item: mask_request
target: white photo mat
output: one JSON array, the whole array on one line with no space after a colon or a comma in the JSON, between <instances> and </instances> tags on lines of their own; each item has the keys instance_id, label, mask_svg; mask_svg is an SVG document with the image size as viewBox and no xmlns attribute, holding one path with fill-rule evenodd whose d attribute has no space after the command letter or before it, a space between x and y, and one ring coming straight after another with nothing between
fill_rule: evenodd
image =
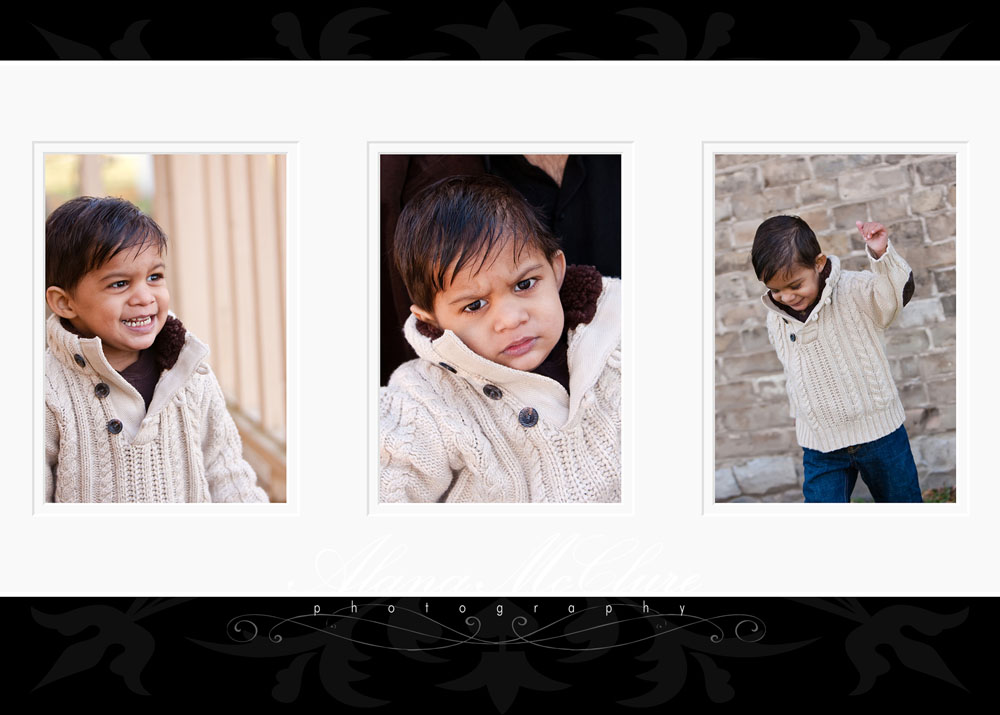
<instances>
[{"instance_id":1,"label":"white photo mat","mask_svg":"<svg viewBox=\"0 0 1000 715\"><path fill-rule=\"evenodd\" d=\"M935 514L968 514L971 501L967 492L968 476L963 469L967 448L965 429L967 425L968 396L962 385L967 376L967 359L965 283L959 278L957 290L959 308L956 317L956 399L956 440L958 447L956 455L956 503L922 504L858 504L717 503L714 494L714 388L714 329L706 330L704 347L713 357L708 363L709 371L704 382L707 426L705 445L705 513L715 515L747 515L804 517L809 518L819 514L863 516L880 520L890 515L925 516L929 509ZM703 306L708 327L713 327L715 287L714 218L715 156L722 154L797 155L814 154L843 155L869 154L911 154L953 156L956 161L956 193L959 198L956 210L956 274L962 275L968 259L969 237L966 206L962 202L967 190L969 154L969 142L896 142L892 141L870 142L705 142L703 148L706 199L704 222L711 242L705 242L706 288Z\"/></svg>"},{"instance_id":2,"label":"white photo mat","mask_svg":"<svg viewBox=\"0 0 1000 715\"><path fill-rule=\"evenodd\" d=\"M295 142L74 142L34 142L33 147L33 176L37 178L34 189L35 215L41 218L33 225L34 259L36 286L41 286L44 276L45 156L51 154L75 155L92 154L190 154L195 155L218 154L279 154L285 157L288 179L285 183L286 205L291 205L297 192L293 190L294 178L297 174L298 152ZM33 505L36 515L97 514L115 516L142 514L228 515L246 513L296 513L298 501L295 496L298 488L296 459L298 428L292 428L298 412L298 389L292 389L292 381L298 373L289 367L285 388L288 398L286 412L287 455L286 462L288 476L286 502L279 504L61 504L44 503L44 485L39 473L40 461L35 467ZM297 212L287 210L286 227L285 286L294 280L291 270L297 265ZM287 332L281 339L286 348L286 362L290 367L296 352L287 346L296 337L298 310L291 307L296 295L286 296L287 313L285 321ZM41 287L42 300L35 306L40 342L44 345L44 287ZM33 436L36 442L43 436L43 412L36 408ZM35 388L41 391L42 379L35 379ZM42 406L42 398L39 392L34 405ZM209 365L213 359L210 344ZM39 448L35 454L41 455L44 448ZM42 371L40 362L37 366L40 376ZM39 342L37 335L33 343Z\"/></svg>"},{"instance_id":3,"label":"white photo mat","mask_svg":"<svg viewBox=\"0 0 1000 715\"><path fill-rule=\"evenodd\" d=\"M630 444L632 431L630 383L635 356L629 354L632 336L632 291L629 286L634 248L631 211L626 211L625 206L631 206L633 166L634 159L631 144L607 142L554 142L465 142L461 143L435 142L372 142L369 147L369 259L375 266L369 286L369 307L373 322L369 334L369 375L372 387L369 408L369 454L373 461L370 470L370 513L381 515L403 515L424 514L431 517L465 514L493 514L534 518L558 514L596 515L605 514L631 514L634 507L634 470L630 467L634 450L624 450L622 470L622 497L620 503L586 504L387 504L378 502L377 464L378 454L378 412L379 338L378 313L380 300L378 271L381 249L379 191L380 156L384 154L484 154L525 153L614 154L621 156L622 244L623 362L622 437L623 445Z\"/></svg>"}]
</instances>

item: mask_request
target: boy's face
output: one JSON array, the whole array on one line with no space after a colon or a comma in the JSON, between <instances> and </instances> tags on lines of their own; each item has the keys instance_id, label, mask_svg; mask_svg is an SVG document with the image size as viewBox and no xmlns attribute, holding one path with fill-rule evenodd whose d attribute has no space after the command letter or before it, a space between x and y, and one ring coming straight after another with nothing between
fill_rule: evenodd
<instances>
[{"instance_id":1,"label":"boy's face","mask_svg":"<svg viewBox=\"0 0 1000 715\"><path fill-rule=\"evenodd\" d=\"M469 262L446 288L435 295L433 315L413 305L411 309L418 318L443 330L451 330L475 353L494 362L519 370L530 371L542 363L562 336L564 315L559 293L565 271L565 255L558 251L550 263L541 251L532 246L525 246L515 262L513 243L509 241L493 256L489 257L478 273L473 274L480 265L481 257Z\"/></svg>"},{"instance_id":2,"label":"boy's face","mask_svg":"<svg viewBox=\"0 0 1000 715\"><path fill-rule=\"evenodd\" d=\"M54 312L70 321L82 337L101 337L103 350L111 366L118 370L128 366L138 358L139 351L150 347L165 323L169 307L169 294L166 283L164 259L156 247L145 245L138 250L131 248L124 249L100 267L87 273L71 292L53 287L48 289L47 297Z\"/></svg>"},{"instance_id":3,"label":"boy's face","mask_svg":"<svg viewBox=\"0 0 1000 715\"><path fill-rule=\"evenodd\" d=\"M814 266L793 265L791 269L779 272L766 285L775 300L797 311L803 311L815 301L819 294L820 275L826 264L826 256L821 254L817 257Z\"/></svg>"}]
</instances>

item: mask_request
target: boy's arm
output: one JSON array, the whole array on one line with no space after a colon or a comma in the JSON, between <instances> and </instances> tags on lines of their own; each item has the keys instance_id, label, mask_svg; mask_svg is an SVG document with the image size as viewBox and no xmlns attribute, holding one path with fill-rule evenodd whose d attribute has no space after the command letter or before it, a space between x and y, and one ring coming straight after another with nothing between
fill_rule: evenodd
<instances>
[{"instance_id":1,"label":"boy's arm","mask_svg":"<svg viewBox=\"0 0 1000 715\"><path fill-rule=\"evenodd\" d=\"M379 440L380 468L379 502L438 502L450 488L454 476L440 432L430 413L425 407L405 393L390 387L380 388Z\"/></svg>"},{"instance_id":2,"label":"boy's arm","mask_svg":"<svg viewBox=\"0 0 1000 715\"><path fill-rule=\"evenodd\" d=\"M778 358L784 369L787 363L787 347L782 328L781 318L775 313L768 311L767 320L767 328L769 341L774 348ZM792 398L790 383L788 382L791 378L785 369L786 385L786 391L788 395L789 411L789 415L793 420L796 416L795 404Z\"/></svg>"},{"instance_id":3,"label":"boy's arm","mask_svg":"<svg viewBox=\"0 0 1000 715\"><path fill-rule=\"evenodd\" d=\"M266 491L257 486L257 479L252 467L242 458L242 444L235 424L227 409L221 387L210 369L206 375L206 400L203 408L202 447L206 477L213 502L269 502Z\"/></svg>"},{"instance_id":4,"label":"boy's arm","mask_svg":"<svg viewBox=\"0 0 1000 715\"><path fill-rule=\"evenodd\" d=\"M909 266L888 241L888 233L881 224L874 222L865 223L857 222L857 226L866 242L866 250L874 276L870 283L870 287L865 296L860 296L859 306L879 327L884 328L891 324L912 296L914 288L913 274Z\"/></svg>"},{"instance_id":5,"label":"boy's arm","mask_svg":"<svg viewBox=\"0 0 1000 715\"><path fill-rule=\"evenodd\" d=\"M50 406L46 404L44 431L45 453L43 468L45 502L54 502L55 486L55 473L58 462L59 450L59 427L54 413Z\"/></svg>"},{"instance_id":6,"label":"boy's arm","mask_svg":"<svg viewBox=\"0 0 1000 715\"><path fill-rule=\"evenodd\" d=\"M774 348L779 359L783 366L785 365L784 342L781 335L781 326L780 322L781 318L769 310L766 317L766 323L768 338L769 342Z\"/></svg>"}]
</instances>

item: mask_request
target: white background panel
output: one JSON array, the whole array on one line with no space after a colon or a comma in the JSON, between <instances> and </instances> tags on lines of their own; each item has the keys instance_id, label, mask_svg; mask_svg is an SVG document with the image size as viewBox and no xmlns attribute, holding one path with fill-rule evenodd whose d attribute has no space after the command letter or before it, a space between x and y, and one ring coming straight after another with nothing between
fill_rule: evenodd
<instances>
[{"instance_id":1,"label":"white background panel","mask_svg":"<svg viewBox=\"0 0 1000 715\"><path fill-rule=\"evenodd\" d=\"M989 366L996 361L992 299L998 255L995 227L985 224L997 192L996 63L403 63L59 63L7 63L0 67L0 88L6 109L0 134L0 214L4 219L5 396L3 416L4 498L0 504L0 591L11 593L537 594L774 593L925 593L997 591L1000 574L986 558L997 539L1000 484L992 455L998 384ZM511 147L601 142L627 145L631 203L625 204L626 498L616 512L582 507L553 508L373 510L370 498L374 471L372 397L377 380L375 227L371 145L385 143L510 143ZM959 506L927 505L915 512L860 505L838 510L705 509L706 480L711 480L711 325L704 302L711 299L711 177L705 174L705 142L789 144L794 152L811 143L959 143L965 146L959 178ZM291 145L289 172L289 505L251 509L193 505L39 508L43 229L38 142L187 151L228 151ZM924 101L926 86L938 87L933 102Z\"/></svg>"}]
</instances>

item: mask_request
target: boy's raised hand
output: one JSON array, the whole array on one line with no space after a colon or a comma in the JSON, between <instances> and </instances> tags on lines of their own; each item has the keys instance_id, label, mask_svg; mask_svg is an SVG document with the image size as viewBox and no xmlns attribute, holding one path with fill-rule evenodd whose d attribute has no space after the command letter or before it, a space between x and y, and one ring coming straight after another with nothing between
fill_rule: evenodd
<instances>
[{"instance_id":1,"label":"boy's raised hand","mask_svg":"<svg viewBox=\"0 0 1000 715\"><path fill-rule=\"evenodd\" d=\"M872 254L876 259L880 258L886 250L888 243L888 235L887 231L883 225L877 222L865 222L857 221L856 225Z\"/></svg>"}]
</instances>

